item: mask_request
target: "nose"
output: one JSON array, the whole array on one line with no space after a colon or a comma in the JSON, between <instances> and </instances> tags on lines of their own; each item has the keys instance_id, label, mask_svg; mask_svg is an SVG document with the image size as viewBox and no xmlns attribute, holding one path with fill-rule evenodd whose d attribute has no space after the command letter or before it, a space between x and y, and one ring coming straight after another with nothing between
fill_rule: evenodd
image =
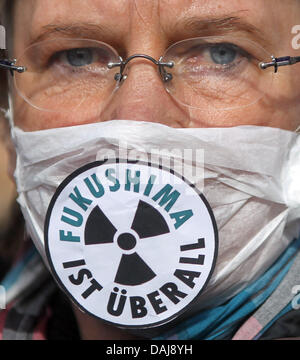
<instances>
[{"instance_id":1,"label":"nose","mask_svg":"<svg viewBox=\"0 0 300 360\"><path fill-rule=\"evenodd\" d=\"M162 80L158 70L158 66L148 59L142 58L133 58L126 66L124 70L125 79L121 81L120 87L114 93L110 101L106 106L101 115L101 121L116 120L132 120L161 123L173 127L187 127L189 121L184 109L177 104L166 91Z\"/></svg>"}]
</instances>

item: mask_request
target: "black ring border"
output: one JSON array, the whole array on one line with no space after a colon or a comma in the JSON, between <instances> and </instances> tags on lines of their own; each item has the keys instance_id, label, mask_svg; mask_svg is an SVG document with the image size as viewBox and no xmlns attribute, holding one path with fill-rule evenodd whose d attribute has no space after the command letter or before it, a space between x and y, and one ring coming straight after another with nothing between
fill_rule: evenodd
<instances>
[{"instance_id":1,"label":"black ring border","mask_svg":"<svg viewBox=\"0 0 300 360\"><path fill-rule=\"evenodd\" d=\"M49 264L52 271L52 275L65 294L85 313L93 317L102 321L106 324L122 329L149 329L166 324L177 318L191 307L196 302L200 295L205 289L215 269L216 262L218 253L219 241L217 224L212 210L205 196L191 183L182 176L178 174L173 170L157 164L152 164L148 162L137 160L121 159L118 158L114 159L107 159L99 161L95 161L82 166L66 177L57 188L49 204L45 218L44 229L44 239L46 256ZM138 325L124 325L112 322L101 318L85 309L73 296L67 289L57 274L51 259L48 243L49 243L48 236L49 224L52 211L58 197L63 190L75 177L88 170L107 164L118 164L116 163L140 164L160 169L169 172L173 175L177 176L193 189L197 193L204 203L209 213L213 225L215 238L215 243L214 256L211 269L205 282L198 294L194 298L194 299L183 308L168 318L152 324Z\"/></svg>"}]
</instances>

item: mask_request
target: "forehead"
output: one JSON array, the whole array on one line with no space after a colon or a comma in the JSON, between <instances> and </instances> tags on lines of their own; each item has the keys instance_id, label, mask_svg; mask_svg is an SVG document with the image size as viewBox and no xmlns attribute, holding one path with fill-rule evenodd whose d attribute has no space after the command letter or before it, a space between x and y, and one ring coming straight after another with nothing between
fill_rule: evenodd
<instances>
[{"instance_id":1,"label":"forehead","mask_svg":"<svg viewBox=\"0 0 300 360\"><path fill-rule=\"evenodd\" d=\"M257 18L264 14L265 10L271 8L269 0L253 0L250 2L247 0L232 0L228 1L220 0L83 0L25 0L17 0L18 5L22 7L23 12L25 8L30 9L30 17L33 30L44 22L56 21L61 19L68 18L74 20L85 20L88 13L90 21L106 21L114 23L116 26L125 24L129 25L135 17L145 23L153 23L158 21L162 24L171 21L178 21L182 18L197 16L212 16L240 12L246 17L255 14ZM272 0L273 3L278 0Z\"/></svg>"},{"instance_id":2,"label":"forehead","mask_svg":"<svg viewBox=\"0 0 300 360\"><path fill-rule=\"evenodd\" d=\"M287 23L286 16L292 16L293 12L292 6L299 4L299 0L271 0L232 0L228 1L220 0L83 0L16 0L15 22L18 30L22 32L20 41L30 43L32 39L37 38L46 29L72 26L76 24L93 24L101 28L109 38L120 38L120 42L129 37L145 36L145 34L153 34L176 38L183 37L207 35L199 33L219 24L213 21L208 25L208 20L217 19L241 19L251 25L254 31L266 32L265 36L271 42L273 34L270 30L276 26L276 37L277 43L284 32L290 35L290 29L283 30ZM190 34L188 29L192 29L193 22L196 24L203 21L202 27L198 27L199 35L197 33L197 24ZM221 26L231 26L225 23ZM17 40L20 35L17 31ZM250 26L246 30L251 30Z\"/></svg>"}]
</instances>

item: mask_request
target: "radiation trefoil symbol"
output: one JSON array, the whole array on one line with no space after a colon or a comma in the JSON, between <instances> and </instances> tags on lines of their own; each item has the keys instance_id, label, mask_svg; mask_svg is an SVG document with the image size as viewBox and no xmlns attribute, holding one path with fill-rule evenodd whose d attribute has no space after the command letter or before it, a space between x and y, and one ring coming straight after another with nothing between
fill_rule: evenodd
<instances>
[{"instance_id":1,"label":"radiation trefoil symbol","mask_svg":"<svg viewBox=\"0 0 300 360\"><path fill-rule=\"evenodd\" d=\"M136 252L126 254L134 249L138 240L165 234L169 232L169 227L161 214L153 207L140 199L132 225L130 229L135 231L139 237L130 232L125 232L118 235L116 241L117 245L124 251L119 264L114 281L118 284L132 286L142 284L152 279L157 275L154 272L143 260ZM115 234L118 232L115 227L97 205L90 214L87 220L85 230L85 245L97 244L114 243Z\"/></svg>"},{"instance_id":2,"label":"radiation trefoil symbol","mask_svg":"<svg viewBox=\"0 0 300 360\"><path fill-rule=\"evenodd\" d=\"M213 214L204 196L181 176L165 168L145 163L133 163L117 159L103 162L95 162L78 169L62 182L52 199L48 209L45 225L45 242L47 257L53 273L60 286L82 310L107 322L126 328L145 328L160 325L178 316L190 307L192 303L198 300L212 273L215 263L217 251L217 229Z\"/></svg>"}]
</instances>

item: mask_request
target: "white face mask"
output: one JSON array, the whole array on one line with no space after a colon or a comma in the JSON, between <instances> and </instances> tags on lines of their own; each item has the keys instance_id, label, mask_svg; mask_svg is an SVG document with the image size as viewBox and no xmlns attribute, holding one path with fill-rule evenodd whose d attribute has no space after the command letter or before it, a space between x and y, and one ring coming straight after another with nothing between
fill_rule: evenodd
<instances>
[{"instance_id":1,"label":"white face mask","mask_svg":"<svg viewBox=\"0 0 300 360\"><path fill-rule=\"evenodd\" d=\"M250 126L227 128L174 129L159 124L129 121L113 121L100 123L26 133L18 128L11 128L17 154L16 178L20 204L30 235L39 251L61 285L82 309L111 323L123 326L149 327L169 321L180 314L189 315L206 307L216 306L230 298L265 271L299 233L300 203L300 164L299 159L300 143L298 134L278 129ZM119 176L115 170L115 161L96 167L82 167L105 158L113 159L121 144L125 144L144 160L155 149L160 149L159 157L163 164L170 163L168 151L181 150L173 157L176 174L180 171L184 149L198 150L199 157L185 161L185 166L181 173L195 188L187 186L177 177L178 185L169 186L173 193L158 194L163 181L155 188L149 182L149 174L157 178L166 176L167 172L159 173L159 168L154 167L143 177L147 165L121 163ZM151 245L145 234L139 240L142 245L134 251L134 237L139 231L138 225L129 227L125 237L126 224L133 221L138 199L143 200L144 211L150 204L153 224L161 224L161 242L156 241L150 231ZM177 253L168 231L162 230L166 224L171 233L178 229L182 242ZM93 216L112 221L119 238L111 239L112 224L105 226L93 220ZM130 259L137 268L133 280L125 274ZM46 222L47 254L45 250L44 224L50 201L60 184L60 188L52 201ZM93 173L106 178L102 188L95 186ZM171 289L162 284L178 281L177 293L170 294ZM100 302L96 300L100 294L106 297L108 306L99 310ZM179 268L193 273L182 272L181 281L174 280L174 270ZM130 190L123 186L126 171L130 171ZM207 202L196 203L197 191L203 193ZM203 231L206 246L195 246ZM146 301L146 305L133 296L140 294ZM145 284L140 278L138 269L142 269ZM95 209L95 201L101 209L100 216ZM119 252L111 249L113 241ZM218 235L214 230L214 217L216 222ZM135 295L135 282L140 288ZM202 214L197 218L198 206ZM103 276L104 271L113 274ZM87 236L91 244L88 249ZM101 195L103 188L107 193ZM73 201L69 196L73 192ZM137 172L140 168L140 179Z\"/></svg>"}]
</instances>

